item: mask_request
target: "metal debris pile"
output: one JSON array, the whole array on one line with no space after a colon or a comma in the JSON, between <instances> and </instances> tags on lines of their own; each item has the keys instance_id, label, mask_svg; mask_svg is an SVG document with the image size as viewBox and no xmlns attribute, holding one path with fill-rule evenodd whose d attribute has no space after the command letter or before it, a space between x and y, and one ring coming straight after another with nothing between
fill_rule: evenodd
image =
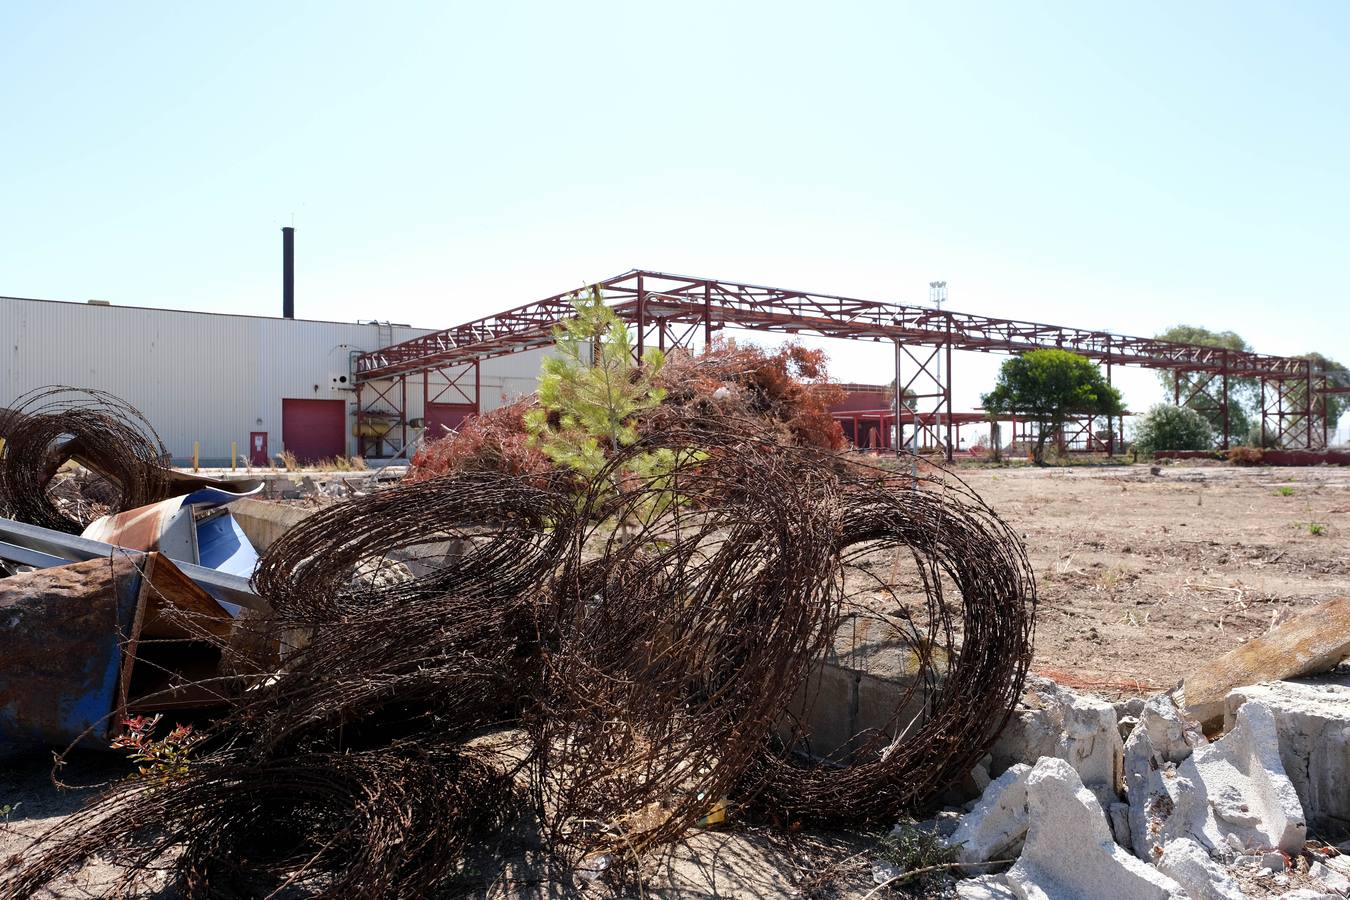
<instances>
[{"instance_id":1,"label":"metal debris pile","mask_svg":"<svg viewBox=\"0 0 1350 900\"><path fill-rule=\"evenodd\" d=\"M76 535L93 520L109 512L121 512L170 497L168 453L156 432L144 416L127 402L104 391L56 386L37 389L19 397L9 408L0 408L0 437L4 445L0 457L0 515ZM64 465L77 459L86 471L78 473L62 472Z\"/></svg>"},{"instance_id":2,"label":"metal debris pile","mask_svg":"<svg viewBox=\"0 0 1350 900\"><path fill-rule=\"evenodd\" d=\"M123 864L127 890L158 870L186 897L263 896L284 888L317 896L418 896L461 886L473 854L498 853L524 829L554 862L574 871L601 856L616 869L676 840L720 808L748 820L884 823L930 802L985 754L1018 700L1031 653L1035 584L1019 539L971 491L943 473L887 471L845 463L829 452L783 446L745 421L672 415L581 486L573 476L456 475L393 488L320 509L268 548L253 583L273 613L235 623L284 646L277 671L262 672L192 748L187 766L115 784L0 870L0 897L27 897L103 854ZM830 662L841 628L865 606L900 637L911 665L884 725L853 736L846 759L812 744L813 675ZM241 643L202 633L228 655Z\"/></svg>"}]
</instances>

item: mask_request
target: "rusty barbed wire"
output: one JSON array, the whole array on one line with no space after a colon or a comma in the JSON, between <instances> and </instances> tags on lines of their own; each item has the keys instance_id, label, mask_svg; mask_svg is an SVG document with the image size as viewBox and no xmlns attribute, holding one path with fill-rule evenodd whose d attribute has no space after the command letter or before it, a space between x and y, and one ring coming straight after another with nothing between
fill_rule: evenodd
<instances>
[{"instance_id":1,"label":"rusty barbed wire","mask_svg":"<svg viewBox=\"0 0 1350 900\"><path fill-rule=\"evenodd\" d=\"M147 419L128 402L104 391L50 385L25 393L0 412L0 514L42 527L76 534L101 514L128 510L169 497L168 451ZM63 465L76 458L94 477L58 486L53 483ZM64 487L64 504L54 502L52 492Z\"/></svg>"},{"instance_id":2,"label":"rusty barbed wire","mask_svg":"<svg viewBox=\"0 0 1350 900\"><path fill-rule=\"evenodd\" d=\"M1035 587L1020 541L971 491L950 475L922 466L901 473L851 463L830 452L785 446L745 419L661 410L658 422L577 491L575 476L450 475L353 499L316 513L270 546L253 580L275 614L243 625L287 646L276 671L259 673L208 732L185 771L148 790L144 782L119 783L0 869L0 897L27 897L101 853L116 851L130 881L160 867L185 897L256 896L282 887L312 896L446 893L469 853L500 843L508 823L536 831L547 853L570 868L597 854L610 854L615 870L679 839L719 805L773 820L885 821L929 803L985 753L1015 704L1030 656ZM814 730L822 669L849 653L848 627L863 619L887 623L889 648L906 662L885 685L890 709L834 746Z\"/></svg>"}]
</instances>

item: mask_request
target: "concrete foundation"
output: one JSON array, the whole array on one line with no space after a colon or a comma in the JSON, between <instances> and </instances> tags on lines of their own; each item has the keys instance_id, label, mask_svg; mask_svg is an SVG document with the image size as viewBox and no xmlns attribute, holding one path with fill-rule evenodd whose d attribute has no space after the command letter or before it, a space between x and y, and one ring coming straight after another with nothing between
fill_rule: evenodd
<instances>
[{"instance_id":1,"label":"concrete foundation","mask_svg":"<svg viewBox=\"0 0 1350 900\"><path fill-rule=\"evenodd\" d=\"M1238 688L1229 694L1225 706L1225 727L1231 727L1240 709L1250 700L1267 706L1274 714L1281 762L1301 802L1310 827L1319 834L1334 840L1350 837L1350 673L1341 672L1326 676L1268 683Z\"/></svg>"}]
</instances>

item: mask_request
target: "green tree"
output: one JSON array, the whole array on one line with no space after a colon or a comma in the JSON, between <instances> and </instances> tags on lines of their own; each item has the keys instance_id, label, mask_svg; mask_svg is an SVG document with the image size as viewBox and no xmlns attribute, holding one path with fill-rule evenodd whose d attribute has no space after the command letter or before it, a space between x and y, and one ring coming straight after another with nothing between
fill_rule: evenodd
<instances>
[{"instance_id":1,"label":"green tree","mask_svg":"<svg viewBox=\"0 0 1350 900\"><path fill-rule=\"evenodd\" d=\"M1206 450L1214 447L1214 431L1206 417L1194 409L1166 404L1159 404L1152 407L1138 424L1135 433L1135 447L1147 455L1160 450Z\"/></svg>"},{"instance_id":2,"label":"green tree","mask_svg":"<svg viewBox=\"0 0 1350 900\"><path fill-rule=\"evenodd\" d=\"M1313 352L1303 354L1302 358L1310 360L1315 381L1314 387L1319 374L1325 375L1327 387L1350 387L1350 370L1344 365L1319 353ZM1325 417L1330 428L1335 429L1338 425L1341 418L1350 406L1350 394L1341 393L1315 396L1314 405L1315 424L1320 428L1322 417L1322 402L1325 398Z\"/></svg>"},{"instance_id":3,"label":"green tree","mask_svg":"<svg viewBox=\"0 0 1350 900\"><path fill-rule=\"evenodd\" d=\"M666 393L653 382L665 361L659 349L647 350L640 367L635 363L630 333L624 322L604 304L599 288L592 288L587 294L574 296L570 301L578 314L553 329L557 354L544 359L538 387L539 406L525 414L525 425L531 441L550 459L594 480L612 453L637 441L636 415L661 403Z\"/></svg>"},{"instance_id":4,"label":"green tree","mask_svg":"<svg viewBox=\"0 0 1350 900\"><path fill-rule=\"evenodd\" d=\"M1106 381L1099 368L1085 357L1058 348L1031 351L1003 362L994 390L982 397L983 407L990 412L1015 415L1038 422L1039 430L1034 456L1036 464L1043 465L1047 438L1061 433L1065 422L1075 415L1110 416L1124 412L1121 394Z\"/></svg>"},{"instance_id":5,"label":"green tree","mask_svg":"<svg viewBox=\"0 0 1350 900\"><path fill-rule=\"evenodd\" d=\"M1170 402L1180 395L1183 404L1198 411L1218 435L1223 433L1223 417L1218 401L1223 386L1220 375L1212 378L1206 373L1160 370L1157 375L1166 392L1166 397ZM1228 411L1230 440L1243 441L1250 431L1252 416L1258 412L1259 380L1254 378L1229 376ZM1215 332L1200 326L1176 325L1157 335L1157 339L1250 353L1253 349L1241 336L1232 331ZM1197 393L1196 387L1204 388Z\"/></svg>"}]
</instances>

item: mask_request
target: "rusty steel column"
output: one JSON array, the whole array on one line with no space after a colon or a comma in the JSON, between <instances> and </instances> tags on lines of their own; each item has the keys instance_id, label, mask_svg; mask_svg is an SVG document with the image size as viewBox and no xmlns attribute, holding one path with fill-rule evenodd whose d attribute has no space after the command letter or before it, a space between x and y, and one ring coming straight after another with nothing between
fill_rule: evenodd
<instances>
[{"instance_id":1,"label":"rusty steel column","mask_svg":"<svg viewBox=\"0 0 1350 900\"><path fill-rule=\"evenodd\" d=\"M645 290L643 284L643 276L640 272L637 277L637 301L636 305L637 327L637 335L636 352L637 360L640 364L644 351L644 342L646 322L645 317Z\"/></svg>"},{"instance_id":2,"label":"rusty steel column","mask_svg":"<svg viewBox=\"0 0 1350 900\"><path fill-rule=\"evenodd\" d=\"M1305 395L1304 399L1306 439L1305 448L1310 451L1314 449L1313 438L1313 401L1312 360L1305 360Z\"/></svg>"},{"instance_id":3,"label":"rusty steel column","mask_svg":"<svg viewBox=\"0 0 1350 900\"><path fill-rule=\"evenodd\" d=\"M894 367L895 377L894 404L896 412L896 427L895 456L899 457L903 451L904 442L903 438L902 409L902 391L901 370L902 350L900 340L895 340L894 345Z\"/></svg>"},{"instance_id":4,"label":"rusty steel column","mask_svg":"<svg viewBox=\"0 0 1350 900\"><path fill-rule=\"evenodd\" d=\"M945 349L946 361L946 372L943 386L946 411L946 460L951 463L954 459L952 409L952 393L951 389L952 377L952 314L947 312Z\"/></svg>"},{"instance_id":5,"label":"rusty steel column","mask_svg":"<svg viewBox=\"0 0 1350 900\"><path fill-rule=\"evenodd\" d=\"M408 416L407 393L407 374L403 372L400 376L401 402L401 445L400 450L405 450L407 446L407 424Z\"/></svg>"},{"instance_id":6,"label":"rusty steel column","mask_svg":"<svg viewBox=\"0 0 1350 900\"><path fill-rule=\"evenodd\" d=\"M1263 448L1267 442L1267 418L1266 395L1266 379L1263 375L1260 379L1260 398L1259 402L1261 419L1260 424L1260 434L1259 443Z\"/></svg>"},{"instance_id":7,"label":"rusty steel column","mask_svg":"<svg viewBox=\"0 0 1350 900\"><path fill-rule=\"evenodd\" d=\"M1221 352L1221 377L1222 381L1220 402L1223 433L1221 447L1226 452L1230 446L1230 422L1229 399L1228 350L1224 348Z\"/></svg>"},{"instance_id":8,"label":"rusty steel column","mask_svg":"<svg viewBox=\"0 0 1350 900\"><path fill-rule=\"evenodd\" d=\"M1108 457L1114 457L1115 443L1115 427L1114 418L1111 414L1107 414L1107 445ZM1106 344L1106 378L1109 386L1112 385L1112 362L1110 348L1110 340L1108 336ZM1091 440L1088 445L1091 446Z\"/></svg>"},{"instance_id":9,"label":"rusty steel column","mask_svg":"<svg viewBox=\"0 0 1350 900\"><path fill-rule=\"evenodd\" d=\"M704 284L704 311L703 311L705 335L705 349L712 344L713 333L711 312L710 283L705 281Z\"/></svg>"}]
</instances>

